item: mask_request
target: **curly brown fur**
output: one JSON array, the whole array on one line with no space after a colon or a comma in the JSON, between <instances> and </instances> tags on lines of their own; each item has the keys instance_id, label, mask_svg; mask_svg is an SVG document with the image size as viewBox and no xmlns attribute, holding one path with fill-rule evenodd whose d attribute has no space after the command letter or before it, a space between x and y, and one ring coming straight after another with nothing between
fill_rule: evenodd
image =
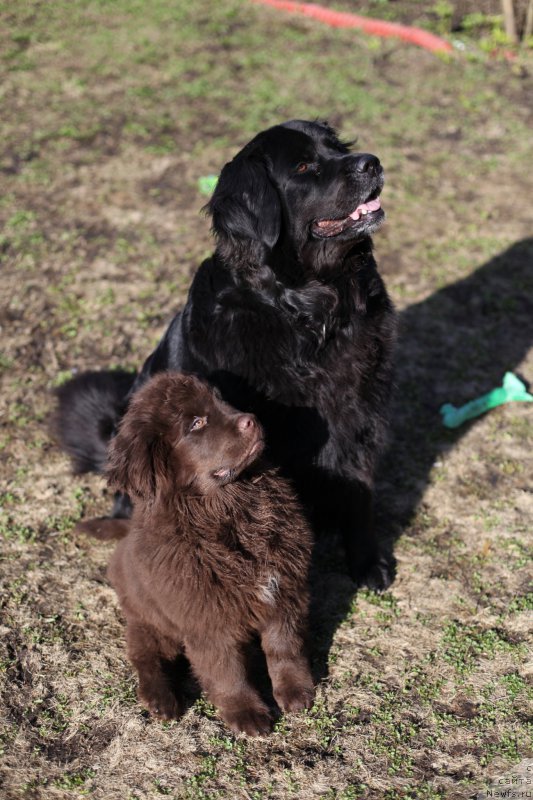
<instances>
[{"instance_id":1,"label":"curly brown fur","mask_svg":"<svg viewBox=\"0 0 533 800\"><path fill-rule=\"evenodd\" d=\"M168 665L184 652L204 691L231 729L254 735L267 733L271 726L270 711L248 678L243 647L257 634L264 652L276 702L284 712L310 707L314 696L313 683L304 649L308 602L307 579L311 548L311 533L290 484L257 458L262 450L262 430L253 416L239 413L221 401L212 390L196 378L175 373L161 373L152 379L136 393L111 445L107 474L110 485L135 497L130 532L118 543L107 570L126 618L128 651L139 677L139 699L153 714L167 720L180 716L184 702L168 681ZM117 537L123 535L128 522L109 519L101 530L97 520L87 531L108 539L115 524Z\"/></svg>"}]
</instances>

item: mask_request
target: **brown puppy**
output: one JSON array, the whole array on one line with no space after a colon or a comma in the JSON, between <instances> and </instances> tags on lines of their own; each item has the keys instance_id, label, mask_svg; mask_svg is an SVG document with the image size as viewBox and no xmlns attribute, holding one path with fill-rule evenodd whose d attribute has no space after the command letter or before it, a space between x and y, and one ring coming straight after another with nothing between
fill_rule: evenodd
<instances>
[{"instance_id":1,"label":"brown puppy","mask_svg":"<svg viewBox=\"0 0 533 800\"><path fill-rule=\"evenodd\" d=\"M184 705L168 683L168 664L184 652L204 691L231 729L254 735L267 733L271 726L270 711L247 678L243 648L256 633L260 637L277 704L286 712L310 707L315 692L303 646L308 608L307 579L311 548L311 533L289 483L274 470L256 461L263 448L263 431L254 416L235 411L197 378L176 373L159 373L135 394L110 448L107 476L111 487L128 493L135 501L131 524L123 520L90 521L81 527L101 538L121 538L111 558L108 575L118 595L127 623L128 653L139 675L139 698L150 712L166 720L180 716Z\"/></svg>"}]
</instances>

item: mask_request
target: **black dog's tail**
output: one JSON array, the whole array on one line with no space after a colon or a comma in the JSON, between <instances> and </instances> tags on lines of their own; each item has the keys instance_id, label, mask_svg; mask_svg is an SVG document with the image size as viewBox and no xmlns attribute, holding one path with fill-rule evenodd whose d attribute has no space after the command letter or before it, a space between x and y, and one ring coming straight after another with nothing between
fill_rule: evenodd
<instances>
[{"instance_id":1,"label":"black dog's tail","mask_svg":"<svg viewBox=\"0 0 533 800\"><path fill-rule=\"evenodd\" d=\"M106 463L108 445L118 423L126 410L128 395L136 378L136 374L123 371L84 372L67 382L56 390L58 405L52 421L52 431L62 447L71 458L74 473L78 474L91 471L102 472Z\"/></svg>"}]
</instances>

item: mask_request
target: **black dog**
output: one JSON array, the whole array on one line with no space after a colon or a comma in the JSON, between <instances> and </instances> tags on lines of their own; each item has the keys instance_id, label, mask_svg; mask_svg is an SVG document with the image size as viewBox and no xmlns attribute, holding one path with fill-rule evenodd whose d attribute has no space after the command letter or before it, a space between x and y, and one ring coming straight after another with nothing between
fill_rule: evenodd
<instances>
[{"instance_id":1,"label":"black dog","mask_svg":"<svg viewBox=\"0 0 533 800\"><path fill-rule=\"evenodd\" d=\"M172 321L160 344L144 364L132 392L157 371L170 369L198 374L219 388L225 400L241 410L256 413L265 429L271 457L294 479L303 499L314 509L319 524L340 528L345 540L349 568L354 579L375 588L387 588L393 577L393 560L379 549L372 521L373 477L377 458L384 443L392 375L392 356L396 325L394 309L376 269L370 236L385 219L378 199L383 185L383 170L376 156L352 152L327 124L294 120L260 133L224 168L208 208L217 240L216 253L202 264L194 278L185 308ZM77 407L80 389L74 384L63 387L60 408ZM124 496L115 504L115 517L130 513ZM125 399L117 384L115 406L119 410Z\"/></svg>"}]
</instances>

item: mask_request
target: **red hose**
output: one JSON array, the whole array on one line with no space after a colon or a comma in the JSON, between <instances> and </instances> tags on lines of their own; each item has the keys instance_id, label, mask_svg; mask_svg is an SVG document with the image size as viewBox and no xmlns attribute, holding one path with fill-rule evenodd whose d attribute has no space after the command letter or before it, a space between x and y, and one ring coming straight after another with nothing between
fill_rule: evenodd
<instances>
[{"instance_id":1,"label":"red hose","mask_svg":"<svg viewBox=\"0 0 533 800\"><path fill-rule=\"evenodd\" d=\"M451 44L439 37L421 29L417 28L370 18L346 12L335 11L313 3L294 2L293 0L252 0L255 2L289 12L299 13L317 20L332 27L345 28L356 28L372 35L384 37L394 37L417 45L433 52L453 52Z\"/></svg>"}]
</instances>

